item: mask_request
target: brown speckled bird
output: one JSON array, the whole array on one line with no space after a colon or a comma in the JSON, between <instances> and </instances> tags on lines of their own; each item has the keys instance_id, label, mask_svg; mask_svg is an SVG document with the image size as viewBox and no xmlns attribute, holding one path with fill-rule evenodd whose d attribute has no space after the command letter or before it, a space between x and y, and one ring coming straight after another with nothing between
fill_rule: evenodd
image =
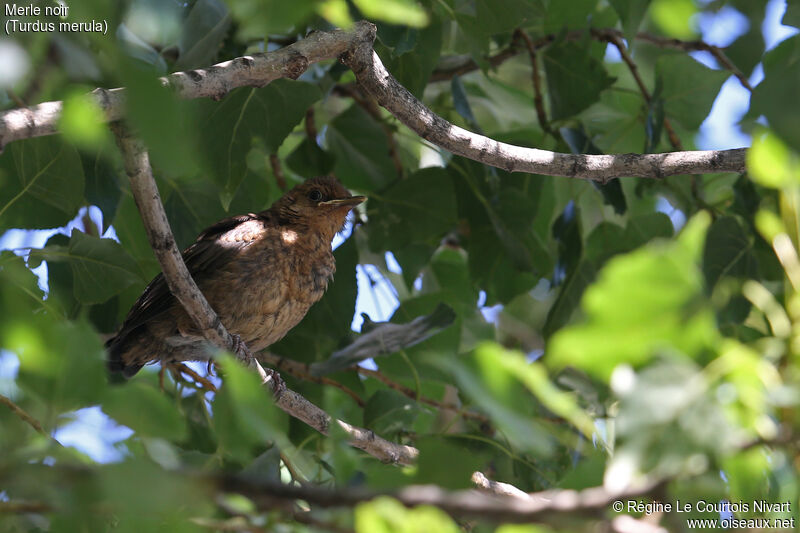
<instances>
[{"instance_id":1,"label":"brown speckled bird","mask_svg":"<svg viewBox=\"0 0 800 533\"><path fill-rule=\"evenodd\" d=\"M227 218L206 229L183 253L187 267L198 285L231 334L238 335L252 352L261 350L279 340L303 318L311 306L321 298L335 271L331 242L336 233L341 230L351 209L365 200L364 196L352 196L334 177L319 177L308 180L292 189L265 211ZM161 273L148 286L129 312L118 334L106 343L109 355L108 365L111 372L131 377L147 363L160 361L170 363L191 360L207 360L213 350L201 335L181 305L170 292Z\"/></svg>"}]
</instances>

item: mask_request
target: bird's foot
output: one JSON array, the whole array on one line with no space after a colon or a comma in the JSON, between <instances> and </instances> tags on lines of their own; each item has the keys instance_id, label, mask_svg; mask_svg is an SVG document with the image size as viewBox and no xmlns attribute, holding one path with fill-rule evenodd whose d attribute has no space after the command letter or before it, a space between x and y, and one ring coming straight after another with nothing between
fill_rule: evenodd
<instances>
[{"instance_id":1,"label":"bird's foot","mask_svg":"<svg viewBox=\"0 0 800 533\"><path fill-rule=\"evenodd\" d=\"M278 371L268 367L265 369L263 369L268 378L269 385L271 386L274 398L277 400L280 398L287 388L285 383Z\"/></svg>"},{"instance_id":2,"label":"bird's foot","mask_svg":"<svg viewBox=\"0 0 800 533\"><path fill-rule=\"evenodd\" d=\"M246 345L239 335L235 334L231 334L233 342L233 349L234 353L238 359L249 367L257 371L261 377L262 381L270 386L276 399L280 397L286 389L285 383L279 373L275 370L269 368L265 369L262 366Z\"/></svg>"}]
</instances>

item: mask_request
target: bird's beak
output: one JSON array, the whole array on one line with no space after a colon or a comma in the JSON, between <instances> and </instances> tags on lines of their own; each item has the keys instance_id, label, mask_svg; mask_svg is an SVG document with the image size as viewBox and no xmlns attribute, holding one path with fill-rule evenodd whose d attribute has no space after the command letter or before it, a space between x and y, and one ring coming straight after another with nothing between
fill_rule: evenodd
<instances>
[{"instance_id":1,"label":"bird's beak","mask_svg":"<svg viewBox=\"0 0 800 533\"><path fill-rule=\"evenodd\" d=\"M352 196L348 198L337 199L321 202L317 205L323 206L340 207L354 207L359 204L366 200L366 196Z\"/></svg>"}]
</instances>

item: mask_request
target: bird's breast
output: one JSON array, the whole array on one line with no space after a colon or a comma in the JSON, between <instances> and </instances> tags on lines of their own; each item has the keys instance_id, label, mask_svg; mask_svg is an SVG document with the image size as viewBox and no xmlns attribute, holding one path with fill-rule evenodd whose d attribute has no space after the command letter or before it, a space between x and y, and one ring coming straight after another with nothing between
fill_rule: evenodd
<instances>
[{"instance_id":1,"label":"bird's breast","mask_svg":"<svg viewBox=\"0 0 800 533\"><path fill-rule=\"evenodd\" d=\"M230 311L221 314L222 321L232 332L241 336L251 349L260 350L279 340L305 316L311 306L322 297L335 271L335 262L329 246L304 247L297 236L282 234L277 238L249 246L225 273L220 273L220 290L214 290L212 299L224 303L217 308ZM230 286L238 286L243 289L237 293L231 293ZM234 284L225 283L221 278L229 278ZM211 306L218 307L213 300Z\"/></svg>"}]
</instances>

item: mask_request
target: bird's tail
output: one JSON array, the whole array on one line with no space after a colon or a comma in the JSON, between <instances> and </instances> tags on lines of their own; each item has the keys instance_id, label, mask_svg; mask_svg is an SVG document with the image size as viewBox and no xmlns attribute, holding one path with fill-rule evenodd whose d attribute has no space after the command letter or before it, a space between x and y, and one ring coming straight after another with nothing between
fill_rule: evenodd
<instances>
[{"instance_id":1,"label":"bird's tail","mask_svg":"<svg viewBox=\"0 0 800 533\"><path fill-rule=\"evenodd\" d=\"M106 364L109 374L109 380L113 383L122 383L137 373L144 366L140 364L129 365L125 363L123 356L124 350L124 344L118 335L110 339L106 343L107 359Z\"/></svg>"}]
</instances>

